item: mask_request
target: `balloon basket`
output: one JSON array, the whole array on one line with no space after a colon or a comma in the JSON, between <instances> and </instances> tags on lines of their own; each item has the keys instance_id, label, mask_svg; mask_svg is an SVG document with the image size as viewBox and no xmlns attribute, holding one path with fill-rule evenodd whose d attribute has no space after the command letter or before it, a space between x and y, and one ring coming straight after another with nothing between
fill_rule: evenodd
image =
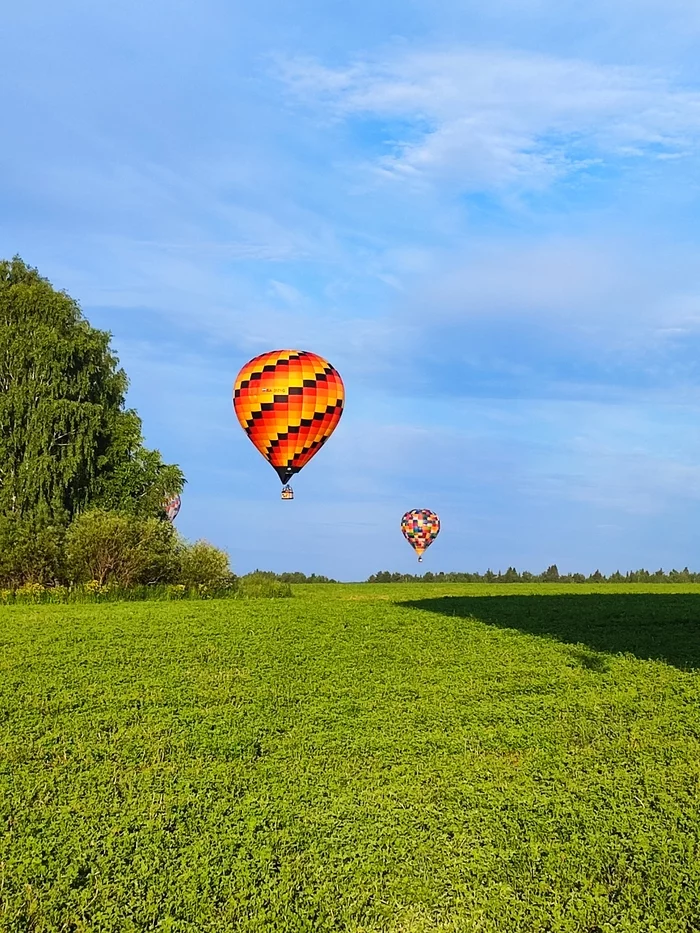
<instances>
[{"instance_id":1,"label":"balloon basket","mask_svg":"<svg viewBox=\"0 0 700 933\"><path fill-rule=\"evenodd\" d=\"M294 495L292 487L290 485L286 485L282 487L281 496L281 500L290 500L294 499Z\"/></svg>"},{"instance_id":2,"label":"balloon basket","mask_svg":"<svg viewBox=\"0 0 700 933\"><path fill-rule=\"evenodd\" d=\"M423 560L422 556L418 556L418 562L422 562Z\"/></svg>"}]
</instances>

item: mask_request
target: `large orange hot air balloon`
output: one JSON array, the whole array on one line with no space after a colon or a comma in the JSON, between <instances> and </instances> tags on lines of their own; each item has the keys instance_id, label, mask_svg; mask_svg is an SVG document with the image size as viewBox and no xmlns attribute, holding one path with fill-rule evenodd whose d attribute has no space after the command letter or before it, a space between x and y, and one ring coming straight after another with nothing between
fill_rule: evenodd
<instances>
[{"instance_id":1,"label":"large orange hot air balloon","mask_svg":"<svg viewBox=\"0 0 700 933\"><path fill-rule=\"evenodd\" d=\"M414 509L404 514L401 521L401 530L409 544L413 547L418 556L418 561L422 562L422 556L424 552L436 538L440 530L440 521L437 514L427 509Z\"/></svg>"},{"instance_id":2,"label":"large orange hot air balloon","mask_svg":"<svg viewBox=\"0 0 700 933\"><path fill-rule=\"evenodd\" d=\"M308 351L278 350L259 355L244 365L234 382L233 403L237 418L255 446L274 468L283 484L282 499L290 499L294 496L288 482L292 475L299 472L312 458L332 434L342 415L345 396L342 379L333 366L321 357Z\"/></svg>"}]
</instances>

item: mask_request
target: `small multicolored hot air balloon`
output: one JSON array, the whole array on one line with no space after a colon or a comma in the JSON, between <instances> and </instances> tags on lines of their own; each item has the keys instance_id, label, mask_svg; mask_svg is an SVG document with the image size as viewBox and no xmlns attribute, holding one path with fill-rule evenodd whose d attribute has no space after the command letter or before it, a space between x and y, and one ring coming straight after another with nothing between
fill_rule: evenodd
<instances>
[{"instance_id":1,"label":"small multicolored hot air balloon","mask_svg":"<svg viewBox=\"0 0 700 933\"><path fill-rule=\"evenodd\" d=\"M323 358L311 352L295 350L277 350L259 355L244 365L234 382L233 403L236 416L253 444L276 471L283 485L282 499L293 499L293 492L287 481L307 464L333 433L342 415L345 397L343 381L336 369Z\"/></svg>"},{"instance_id":2,"label":"small multicolored hot air balloon","mask_svg":"<svg viewBox=\"0 0 700 933\"><path fill-rule=\"evenodd\" d=\"M422 562L422 556L424 552L436 538L440 530L440 521L437 514L427 509L414 509L404 514L401 521L401 530L409 544L413 547L418 556L418 561Z\"/></svg>"},{"instance_id":3,"label":"small multicolored hot air balloon","mask_svg":"<svg viewBox=\"0 0 700 933\"><path fill-rule=\"evenodd\" d=\"M181 498L179 495L175 495L168 498L164 501L163 506L167 519L172 523L173 523L179 512L181 505Z\"/></svg>"}]
</instances>

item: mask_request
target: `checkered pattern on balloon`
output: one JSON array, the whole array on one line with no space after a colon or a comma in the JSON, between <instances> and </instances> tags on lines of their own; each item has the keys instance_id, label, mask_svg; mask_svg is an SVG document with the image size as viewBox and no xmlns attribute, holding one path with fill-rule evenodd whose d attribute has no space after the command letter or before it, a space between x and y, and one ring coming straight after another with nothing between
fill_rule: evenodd
<instances>
[{"instance_id":1,"label":"checkered pattern on balloon","mask_svg":"<svg viewBox=\"0 0 700 933\"><path fill-rule=\"evenodd\" d=\"M405 513L401 520L401 531L408 542L414 549L418 557L418 561L422 562L422 555L436 538L440 530L440 521L437 514L428 509L415 509Z\"/></svg>"},{"instance_id":2,"label":"checkered pattern on balloon","mask_svg":"<svg viewBox=\"0 0 700 933\"><path fill-rule=\"evenodd\" d=\"M164 511L169 522L173 523L180 510L181 504L181 497L177 495L166 498L163 504Z\"/></svg>"}]
</instances>

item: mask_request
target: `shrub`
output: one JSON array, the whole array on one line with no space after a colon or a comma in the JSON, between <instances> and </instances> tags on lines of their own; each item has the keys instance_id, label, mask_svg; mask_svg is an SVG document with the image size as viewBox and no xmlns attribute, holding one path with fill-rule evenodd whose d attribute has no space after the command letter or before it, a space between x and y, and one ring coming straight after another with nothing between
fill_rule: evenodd
<instances>
[{"instance_id":1,"label":"shrub","mask_svg":"<svg viewBox=\"0 0 700 933\"><path fill-rule=\"evenodd\" d=\"M214 588L223 587L232 582L233 576L230 569L228 554L206 541L200 540L192 544L181 544L179 556L178 582L188 588L203 586Z\"/></svg>"},{"instance_id":2,"label":"shrub","mask_svg":"<svg viewBox=\"0 0 700 933\"><path fill-rule=\"evenodd\" d=\"M0 586L14 589L30 583L48 585L65 579L64 555L63 551L65 534L64 529L59 526L41 524L34 520L26 520L14 515L0 516Z\"/></svg>"},{"instance_id":3,"label":"shrub","mask_svg":"<svg viewBox=\"0 0 700 933\"><path fill-rule=\"evenodd\" d=\"M156 519L99 510L93 510L80 515L67 530L66 555L69 576L72 582L90 584L100 588L107 583L114 583L121 587L170 582L177 571L178 559L175 533L170 524Z\"/></svg>"},{"instance_id":4,"label":"shrub","mask_svg":"<svg viewBox=\"0 0 700 933\"><path fill-rule=\"evenodd\" d=\"M238 579L237 584L237 595L241 598L287 598L293 596L291 585L287 582L275 579L275 575L268 572L256 571Z\"/></svg>"},{"instance_id":5,"label":"shrub","mask_svg":"<svg viewBox=\"0 0 700 933\"><path fill-rule=\"evenodd\" d=\"M25 583L15 591L15 596L18 602L37 603L43 601L42 598L45 592L44 586L39 583Z\"/></svg>"}]
</instances>

